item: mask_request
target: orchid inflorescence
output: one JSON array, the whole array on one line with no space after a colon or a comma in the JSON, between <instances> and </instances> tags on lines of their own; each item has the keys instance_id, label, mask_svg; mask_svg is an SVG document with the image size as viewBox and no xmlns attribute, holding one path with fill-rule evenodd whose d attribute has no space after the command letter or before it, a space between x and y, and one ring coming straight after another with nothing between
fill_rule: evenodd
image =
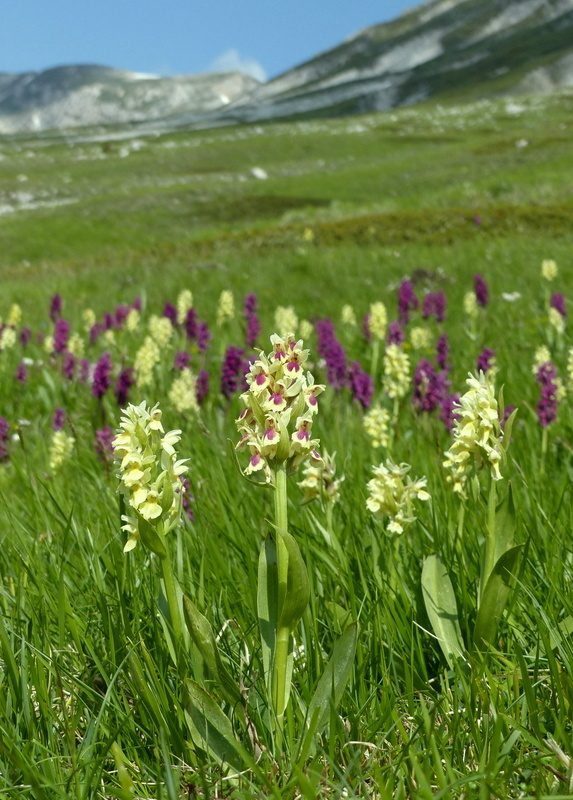
<instances>
[{"instance_id":1,"label":"orchid inflorescence","mask_svg":"<svg viewBox=\"0 0 573 800\"><path fill-rule=\"evenodd\" d=\"M246 379L249 389L240 396L245 406L236 422L241 438L236 448L240 450L247 449L250 453L249 463L244 471L245 475L261 472L266 484L272 481L274 466L287 462L287 469L294 471L311 453L315 459L321 459L316 450L320 440L311 438L313 419L318 410L317 396L325 389L324 385L315 384L313 376L304 370L309 351L303 349L303 340L296 341L294 334L290 333L283 338L276 334L271 335L272 350L267 357L262 350L246 375Z\"/></svg>"},{"instance_id":2,"label":"orchid inflorescence","mask_svg":"<svg viewBox=\"0 0 573 800\"><path fill-rule=\"evenodd\" d=\"M116 459L119 463L120 489L129 507L129 513L122 515L123 529L130 535L123 551L127 552L135 547L140 535L140 519L150 522L157 529L161 526L161 533L165 534L176 526L181 516L181 485L180 478L187 470L185 460L178 460L174 446L179 442L181 430L173 430L165 434L161 419L162 413L157 404L149 410L144 400L140 405L129 405L123 412L120 429L112 442Z\"/></svg>"}]
</instances>

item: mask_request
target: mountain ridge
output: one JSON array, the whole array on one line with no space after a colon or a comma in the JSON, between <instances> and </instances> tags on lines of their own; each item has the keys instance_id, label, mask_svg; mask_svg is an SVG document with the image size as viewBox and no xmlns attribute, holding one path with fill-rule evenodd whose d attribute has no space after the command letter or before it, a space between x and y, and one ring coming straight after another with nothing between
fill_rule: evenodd
<instances>
[{"instance_id":1,"label":"mountain ridge","mask_svg":"<svg viewBox=\"0 0 573 800\"><path fill-rule=\"evenodd\" d=\"M409 105L428 99L477 99L494 95L545 92L573 85L573 0L427 0L389 22L373 25L349 36L344 41L264 83L240 73L205 74L161 77L94 65L74 65L52 68L38 73L0 74L0 134L111 124L141 124L202 126L331 115L355 114Z\"/></svg>"}]
</instances>

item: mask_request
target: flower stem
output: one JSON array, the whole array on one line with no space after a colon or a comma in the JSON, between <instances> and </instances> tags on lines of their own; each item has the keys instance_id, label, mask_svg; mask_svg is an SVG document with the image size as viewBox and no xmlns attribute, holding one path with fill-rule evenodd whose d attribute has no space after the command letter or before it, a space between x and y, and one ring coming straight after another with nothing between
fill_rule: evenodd
<instances>
[{"instance_id":1,"label":"flower stem","mask_svg":"<svg viewBox=\"0 0 573 800\"><path fill-rule=\"evenodd\" d=\"M164 541L166 552L165 557L161 558L161 564L165 593L168 605L170 621L174 635L176 652L178 653L184 642L183 633L182 614L177 591L177 582L173 572L167 539L165 536Z\"/></svg>"},{"instance_id":2,"label":"flower stem","mask_svg":"<svg viewBox=\"0 0 573 800\"><path fill-rule=\"evenodd\" d=\"M488 510L485 542L484 557L482 571L480 578L480 604L483 597L486 585L495 565L496 556L495 523L496 499L496 482L492 479L490 484L490 488L488 502Z\"/></svg>"},{"instance_id":3,"label":"flower stem","mask_svg":"<svg viewBox=\"0 0 573 800\"><path fill-rule=\"evenodd\" d=\"M277 530L276 542L278 591L277 596L277 626L275 636L275 647L272 682L272 700L276 717L277 729L277 747L282 748L282 733L286 700L287 666L290 636L290 629L280 624L287 589L288 569L288 551L279 533L288 531L287 488L287 479L286 464L277 465L275 473L275 522Z\"/></svg>"}]
</instances>

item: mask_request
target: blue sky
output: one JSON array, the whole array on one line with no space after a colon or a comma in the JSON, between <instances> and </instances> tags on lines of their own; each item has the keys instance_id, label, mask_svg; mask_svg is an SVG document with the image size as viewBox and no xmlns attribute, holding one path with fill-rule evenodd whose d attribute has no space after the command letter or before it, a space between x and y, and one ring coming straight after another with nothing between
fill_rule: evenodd
<instances>
[{"instance_id":1,"label":"blue sky","mask_svg":"<svg viewBox=\"0 0 573 800\"><path fill-rule=\"evenodd\" d=\"M14 73L40 70L63 64L92 63L140 72L166 75L205 72L218 69L241 68L261 79L273 77L339 42L366 26L390 20L418 3L401 0L233 0L95 0L6 0L0 13L0 72Z\"/></svg>"}]
</instances>

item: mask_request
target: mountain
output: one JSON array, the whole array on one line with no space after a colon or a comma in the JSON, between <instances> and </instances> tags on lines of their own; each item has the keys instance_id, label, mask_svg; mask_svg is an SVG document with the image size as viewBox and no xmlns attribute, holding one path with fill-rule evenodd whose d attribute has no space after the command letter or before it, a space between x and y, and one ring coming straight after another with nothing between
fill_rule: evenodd
<instances>
[{"instance_id":1,"label":"mountain","mask_svg":"<svg viewBox=\"0 0 573 800\"><path fill-rule=\"evenodd\" d=\"M0 73L0 133L9 133L93 125L164 121L176 116L179 120L184 114L191 122L200 120L209 114L222 108L240 95L251 92L258 83L255 79L240 73L230 73L161 77L130 72L94 65L60 66L44 71L13 75Z\"/></svg>"},{"instance_id":2,"label":"mountain","mask_svg":"<svg viewBox=\"0 0 573 800\"><path fill-rule=\"evenodd\" d=\"M460 99L490 97L495 94L544 92L563 86L573 86L573 0L430 0L389 23L369 27L340 44L263 85L256 86L249 96L239 97L222 115L240 120L257 120L285 117L360 113L411 104L433 97Z\"/></svg>"},{"instance_id":3,"label":"mountain","mask_svg":"<svg viewBox=\"0 0 573 800\"><path fill-rule=\"evenodd\" d=\"M415 103L430 98L458 101L505 94L549 92L556 88L573 86L573 0L428 0L392 21L366 28L335 47L263 84L248 76L236 73L159 77L88 65L58 67L41 72L16 75L0 74L0 134L90 125L140 123L167 126L203 126L249 121L362 113Z\"/></svg>"}]
</instances>

